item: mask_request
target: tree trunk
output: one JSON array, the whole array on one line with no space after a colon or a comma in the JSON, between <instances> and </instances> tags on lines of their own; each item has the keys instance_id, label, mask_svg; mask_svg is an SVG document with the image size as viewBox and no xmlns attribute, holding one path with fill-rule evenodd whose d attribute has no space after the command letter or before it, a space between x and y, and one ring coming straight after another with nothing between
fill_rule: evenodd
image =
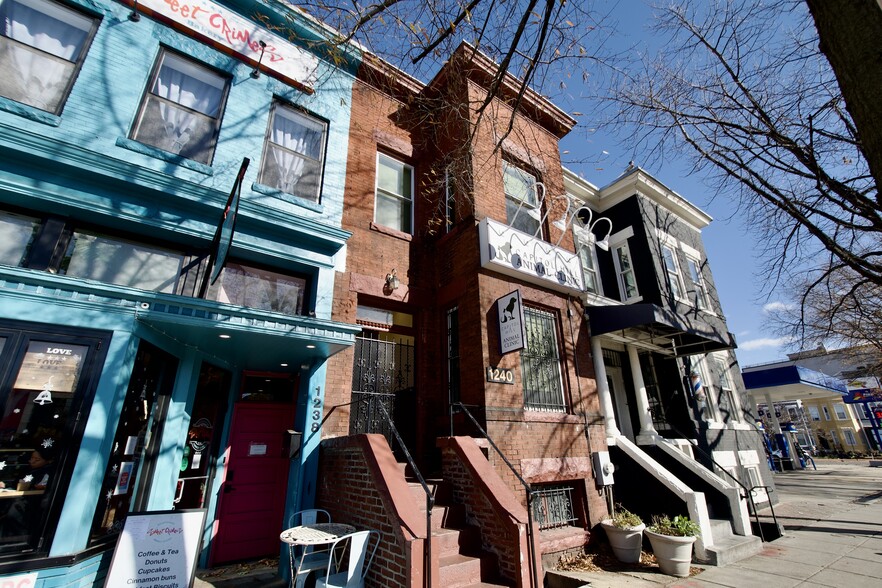
<instances>
[{"instance_id":1,"label":"tree trunk","mask_svg":"<svg viewBox=\"0 0 882 588\"><path fill-rule=\"evenodd\" d=\"M832 2L828 0L806 0L816 26L820 40L819 48L829 61L837 78L847 109L854 121L873 177L878 188L882 183L882 101L878 98L882 84L882 0L849 0L841 2Z\"/></svg>"}]
</instances>

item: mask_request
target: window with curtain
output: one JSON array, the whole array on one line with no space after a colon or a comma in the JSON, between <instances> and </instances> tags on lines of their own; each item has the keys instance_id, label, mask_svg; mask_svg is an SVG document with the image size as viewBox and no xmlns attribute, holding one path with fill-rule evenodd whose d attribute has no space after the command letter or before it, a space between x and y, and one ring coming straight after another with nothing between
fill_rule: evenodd
<instances>
[{"instance_id":1,"label":"window with curtain","mask_svg":"<svg viewBox=\"0 0 882 588\"><path fill-rule=\"evenodd\" d=\"M204 164L210 164L212 159L220 124L223 105L229 80L204 66L167 51L163 51L143 99L138 117L132 132L132 139Z\"/></svg>"},{"instance_id":2,"label":"window with curtain","mask_svg":"<svg viewBox=\"0 0 882 588\"><path fill-rule=\"evenodd\" d=\"M411 227L413 188L413 167L378 152L377 167L376 194L375 223L407 233L411 233Z\"/></svg>"},{"instance_id":3,"label":"window with curtain","mask_svg":"<svg viewBox=\"0 0 882 588\"><path fill-rule=\"evenodd\" d=\"M531 235L536 235L540 229L541 213L541 204L537 196L536 184L537 180L535 176L520 168L507 162L503 162L503 182L506 201L506 213L507 223L514 228Z\"/></svg>"},{"instance_id":4,"label":"window with curtain","mask_svg":"<svg viewBox=\"0 0 882 588\"><path fill-rule=\"evenodd\" d=\"M525 408L537 410L564 411L566 407L564 402L561 365L555 316L548 312L533 308L524 307L526 346L521 352L521 366Z\"/></svg>"},{"instance_id":5,"label":"window with curtain","mask_svg":"<svg viewBox=\"0 0 882 588\"><path fill-rule=\"evenodd\" d=\"M0 72L0 95L15 101L55 114L60 112L78 71L94 31L97 27L98 20L48 0L1 0L0 5Z\"/></svg>"},{"instance_id":6,"label":"window with curtain","mask_svg":"<svg viewBox=\"0 0 882 588\"><path fill-rule=\"evenodd\" d=\"M306 278L274 272L236 263L227 262L217 282L208 289L208 298L221 302L292 315L304 315L308 284Z\"/></svg>"},{"instance_id":7,"label":"window with curtain","mask_svg":"<svg viewBox=\"0 0 882 588\"><path fill-rule=\"evenodd\" d=\"M273 108L259 179L259 183L314 202L318 202L320 194L327 125L323 122L310 117L289 106L276 102Z\"/></svg>"}]
</instances>

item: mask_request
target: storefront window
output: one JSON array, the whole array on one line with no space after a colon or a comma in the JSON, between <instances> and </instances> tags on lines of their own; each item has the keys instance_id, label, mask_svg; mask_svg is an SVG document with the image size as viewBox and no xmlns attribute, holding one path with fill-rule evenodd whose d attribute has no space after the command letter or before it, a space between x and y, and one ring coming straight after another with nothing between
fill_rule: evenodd
<instances>
[{"instance_id":1,"label":"storefront window","mask_svg":"<svg viewBox=\"0 0 882 588\"><path fill-rule=\"evenodd\" d=\"M165 352L141 340L113 443L92 527L90 540L94 542L109 535L114 536L120 531L127 514L146 505L147 497L146 493L151 473L143 471L145 462L151 463L158 450L158 442L177 368L177 360Z\"/></svg>"},{"instance_id":2,"label":"storefront window","mask_svg":"<svg viewBox=\"0 0 882 588\"><path fill-rule=\"evenodd\" d=\"M230 384L230 372L208 364L203 364L197 386L187 438L183 442L183 456L177 483L174 504L174 509L190 509L203 508L213 470L213 458L216 457L220 433L218 424L222 423Z\"/></svg>"},{"instance_id":3,"label":"storefront window","mask_svg":"<svg viewBox=\"0 0 882 588\"><path fill-rule=\"evenodd\" d=\"M557 338L556 318L551 313L524 306L526 346L521 352L521 365L525 408L539 410L563 411L566 407L564 403L560 359Z\"/></svg>"},{"instance_id":4,"label":"storefront window","mask_svg":"<svg viewBox=\"0 0 882 588\"><path fill-rule=\"evenodd\" d=\"M7 334L0 338L0 372L8 374L0 382L2 417L0 421L0 555L49 550L49 541L54 531L73 460L68 458L79 437L75 415L82 412L86 391L92 381L97 342L86 338L44 334L9 328L9 322L0 326Z\"/></svg>"}]
</instances>

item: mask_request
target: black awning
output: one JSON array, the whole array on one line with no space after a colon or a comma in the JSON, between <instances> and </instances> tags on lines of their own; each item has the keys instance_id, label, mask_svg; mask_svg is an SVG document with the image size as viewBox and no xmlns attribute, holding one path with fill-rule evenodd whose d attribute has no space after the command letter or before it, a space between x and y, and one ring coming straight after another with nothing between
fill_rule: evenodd
<instances>
[{"instance_id":1,"label":"black awning","mask_svg":"<svg viewBox=\"0 0 882 588\"><path fill-rule=\"evenodd\" d=\"M639 304L608 306L593 306L586 309L592 336L617 333L624 340L657 348L676 356L692 355L727 349L734 349L736 345L733 335L724 328L717 328L709 322L697 320L690 320L654 304L644 303Z\"/></svg>"}]
</instances>

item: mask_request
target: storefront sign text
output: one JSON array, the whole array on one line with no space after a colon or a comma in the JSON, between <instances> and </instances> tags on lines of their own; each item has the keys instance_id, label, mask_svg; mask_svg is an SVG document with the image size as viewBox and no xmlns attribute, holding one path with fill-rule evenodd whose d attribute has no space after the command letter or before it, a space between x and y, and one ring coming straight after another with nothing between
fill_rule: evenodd
<instances>
[{"instance_id":1,"label":"storefront sign text","mask_svg":"<svg viewBox=\"0 0 882 588\"><path fill-rule=\"evenodd\" d=\"M504 296L496 301L500 341L500 353L504 354L525 348L524 315L520 295L520 291L516 290Z\"/></svg>"}]
</instances>

